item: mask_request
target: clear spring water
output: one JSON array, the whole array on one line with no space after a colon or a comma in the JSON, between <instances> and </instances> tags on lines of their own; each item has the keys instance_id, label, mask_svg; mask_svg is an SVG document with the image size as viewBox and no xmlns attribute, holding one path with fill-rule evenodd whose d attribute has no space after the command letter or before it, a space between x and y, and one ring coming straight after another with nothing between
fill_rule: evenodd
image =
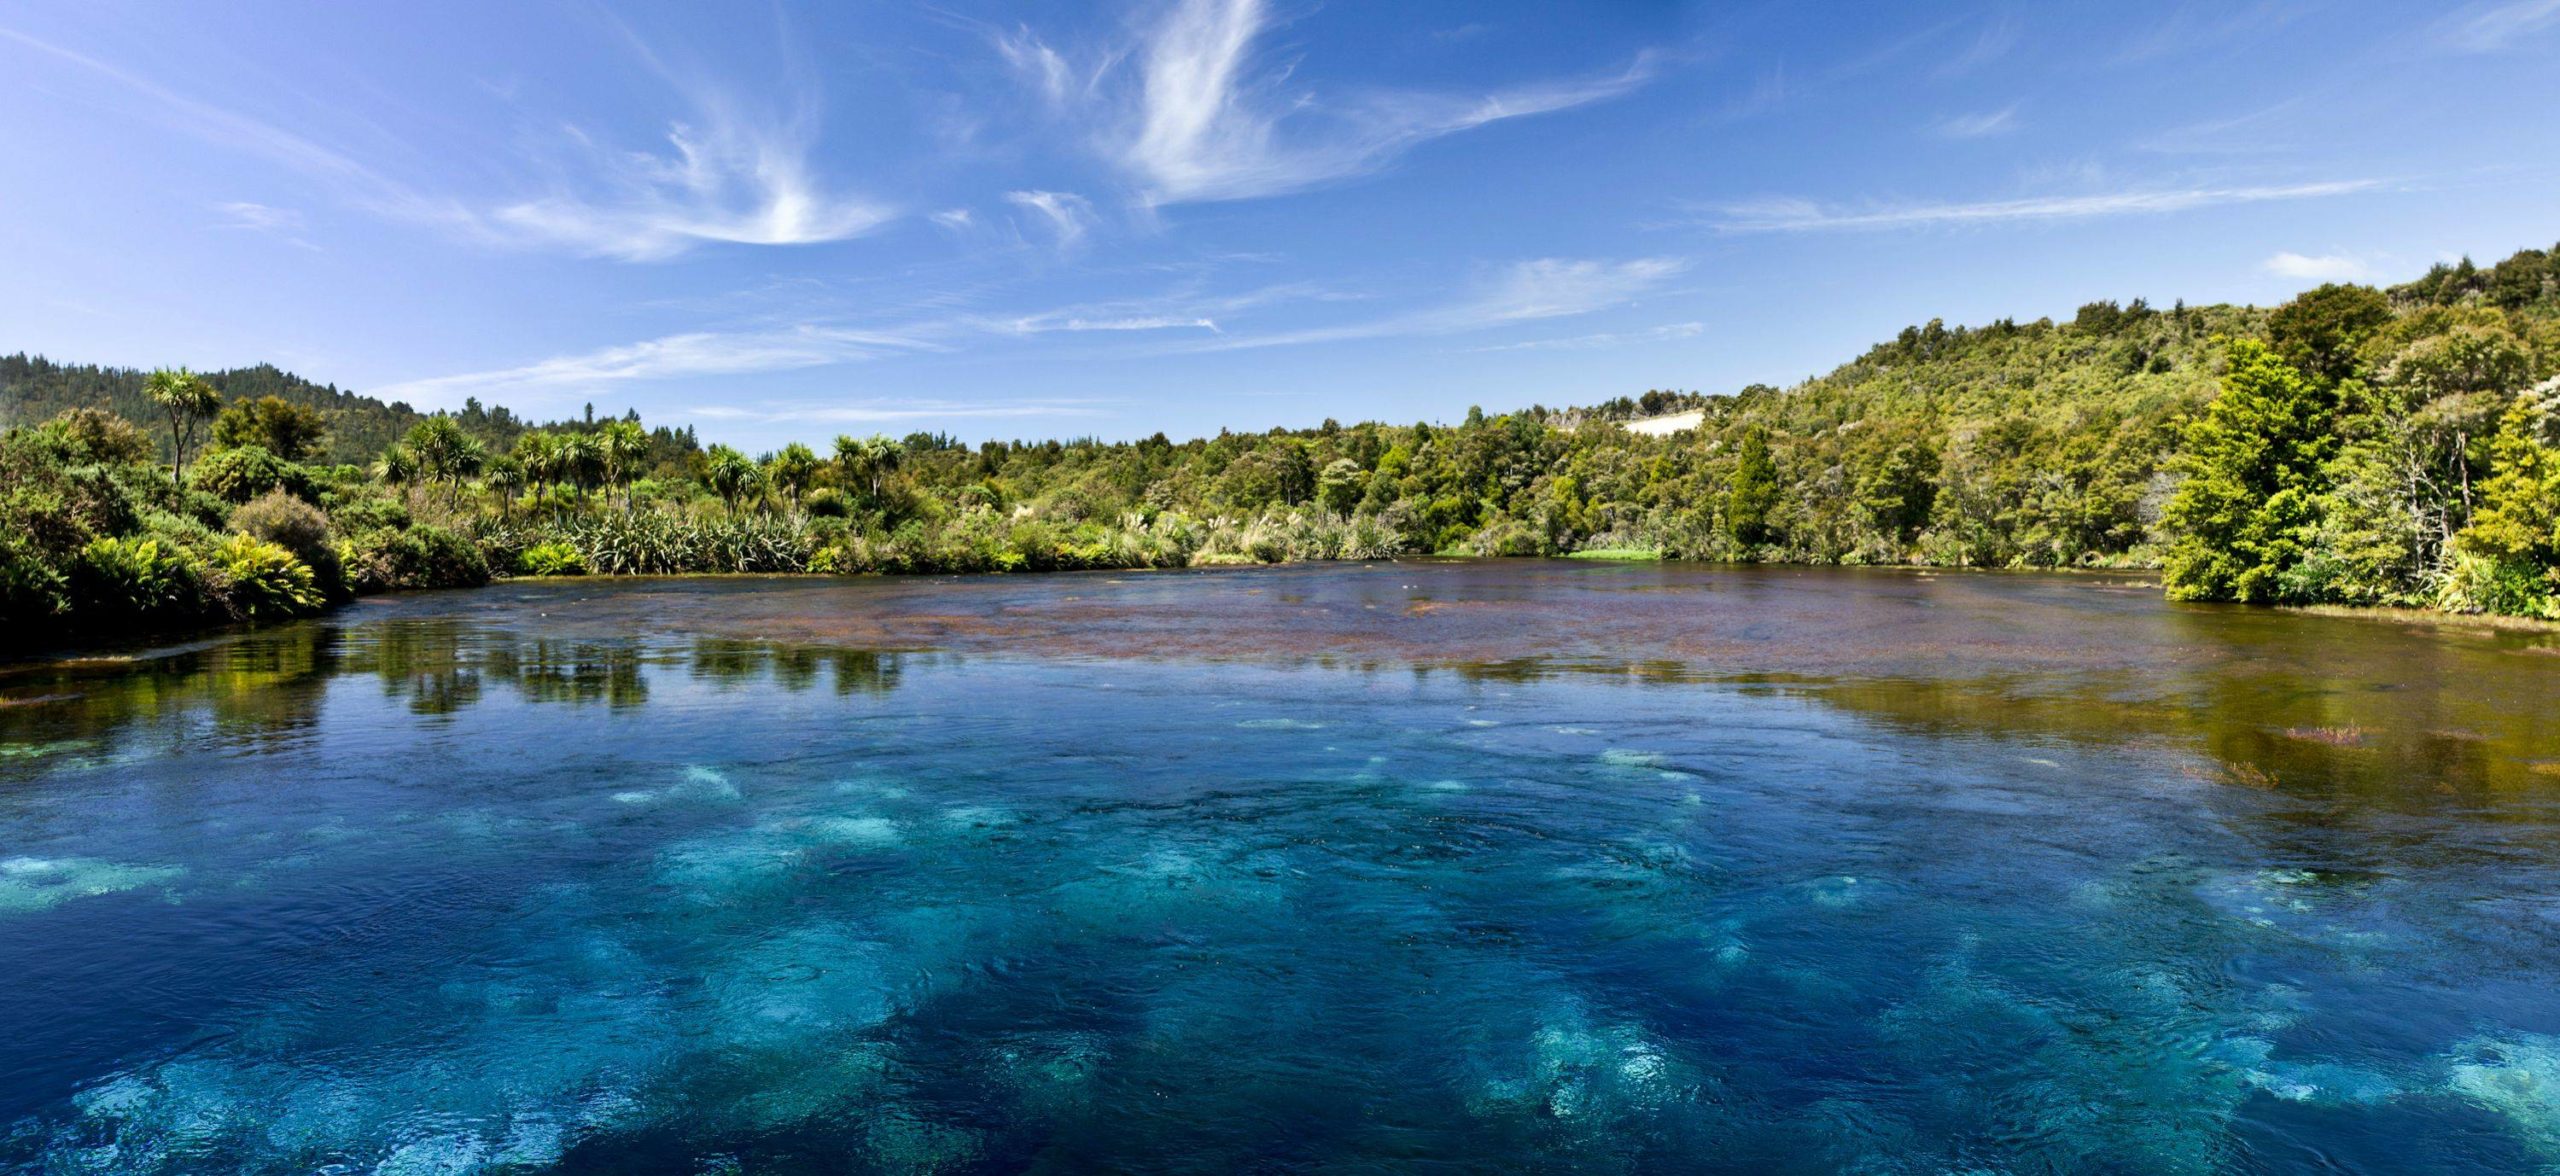
<instances>
[{"instance_id":1,"label":"clear spring water","mask_svg":"<svg viewBox=\"0 0 2560 1176\"><path fill-rule=\"evenodd\" d=\"M0 1166L21 1172L1656 1171L2560 1171L2560 638L2162 605L2145 587L2084 580L1503 563L922 583L739 581L529 584L368 604L330 621L223 638L133 661L15 666L0 682Z\"/></svg>"}]
</instances>

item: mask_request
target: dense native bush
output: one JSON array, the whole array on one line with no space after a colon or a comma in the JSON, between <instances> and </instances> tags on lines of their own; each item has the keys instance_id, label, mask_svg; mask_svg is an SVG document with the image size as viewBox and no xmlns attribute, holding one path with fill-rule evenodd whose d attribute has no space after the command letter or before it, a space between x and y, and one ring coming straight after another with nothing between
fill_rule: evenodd
<instances>
[{"instance_id":1,"label":"dense native bush","mask_svg":"<svg viewBox=\"0 0 2560 1176\"><path fill-rule=\"evenodd\" d=\"M209 600L203 572L189 551L152 536L100 537L83 546L71 564L70 589L83 621L106 629L168 624L203 613Z\"/></svg>"},{"instance_id":2,"label":"dense native bush","mask_svg":"<svg viewBox=\"0 0 2560 1176\"><path fill-rule=\"evenodd\" d=\"M323 595L334 598L344 594L345 586L341 565L332 540L329 520L314 506L277 489L235 508L229 519L229 529L272 543L284 549L309 568Z\"/></svg>"},{"instance_id":3,"label":"dense native bush","mask_svg":"<svg viewBox=\"0 0 2560 1176\"><path fill-rule=\"evenodd\" d=\"M489 565L480 548L468 539L437 526L418 525L402 529L372 529L347 538L338 544L338 556L349 584L358 593L427 588L471 587L488 583L491 575Z\"/></svg>"},{"instance_id":4,"label":"dense native bush","mask_svg":"<svg viewBox=\"0 0 2560 1176\"><path fill-rule=\"evenodd\" d=\"M25 539L0 530L0 630L9 634L32 633L45 621L67 610L69 602L67 579L53 559ZM0 635L0 650L22 643ZM32 635L23 643L33 643Z\"/></svg>"},{"instance_id":5,"label":"dense native bush","mask_svg":"<svg viewBox=\"0 0 2560 1176\"><path fill-rule=\"evenodd\" d=\"M493 570L538 574L739 572L932 573L1189 566L1444 553L1545 556L1611 548L1693 559L2014 567L2159 566L2180 599L2411 605L2535 615L2560 614L2560 251L2527 250L2493 267L2448 265L2400 288L2328 285L2273 309L2092 302L2064 321L1916 325L1830 372L1785 389L1756 384L1723 396L1661 391L1581 410L1470 411L1459 424L1374 422L1187 440L959 442L944 435L856 438L758 456L624 416L531 425L498 408L426 415L257 369L212 374L113 372L0 356L0 415L47 423L0 433L0 641L291 610L293 576L228 539L235 532L284 549L323 593L482 584ZM1621 427L1649 413L1687 413L1669 436ZM259 603L233 606L225 545L252 591Z\"/></svg>"},{"instance_id":6,"label":"dense native bush","mask_svg":"<svg viewBox=\"0 0 2560 1176\"><path fill-rule=\"evenodd\" d=\"M807 530L788 519L769 516L718 517L696 520L662 510L513 523L484 523L473 532L481 544L492 551L523 552L546 544L569 549L586 570L601 574L641 574L794 572L806 570L811 550Z\"/></svg>"},{"instance_id":7,"label":"dense native bush","mask_svg":"<svg viewBox=\"0 0 2560 1176\"><path fill-rule=\"evenodd\" d=\"M333 501L323 501L331 524L343 536L378 530L402 530L413 523L413 515L406 505L395 499L385 497L349 496Z\"/></svg>"},{"instance_id":8,"label":"dense native bush","mask_svg":"<svg viewBox=\"0 0 2560 1176\"><path fill-rule=\"evenodd\" d=\"M279 458L260 446L246 446L214 452L188 470L191 485L234 505L276 489L305 500L316 498L312 472L306 467Z\"/></svg>"},{"instance_id":9,"label":"dense native bush","mask_svg":"<svg viewBox=\"0 0 2560 1176\"><path fill-rule=\"evenodd\" d=\"M216 545L211 553L206 576L214 588L214 595L232 616L246 620L282 619L317 612L326 602L311 569L282 546L245 534L232 534Z\"/></svg>"}]
</instances>

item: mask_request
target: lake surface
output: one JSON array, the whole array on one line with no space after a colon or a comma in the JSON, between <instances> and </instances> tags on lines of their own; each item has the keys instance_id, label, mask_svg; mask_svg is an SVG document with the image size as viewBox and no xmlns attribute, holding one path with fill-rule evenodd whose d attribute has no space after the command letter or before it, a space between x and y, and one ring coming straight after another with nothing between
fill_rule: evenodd
<instances>
[{"instance_id":1,"label":"lake surface","mask_svg":"<svg viewBox=\"0 0 2560 1176\"><path fill-rule=\"evenodd\" d=\"M370 601L328 619L119 659L0 668L0 1169L31 1172L1650 1171L2560 1171L2560 635L2168 604L2132 578L1512 562L1422 563L1230 572L883 581L562 581Z\"/></svg>"}]
</instances>

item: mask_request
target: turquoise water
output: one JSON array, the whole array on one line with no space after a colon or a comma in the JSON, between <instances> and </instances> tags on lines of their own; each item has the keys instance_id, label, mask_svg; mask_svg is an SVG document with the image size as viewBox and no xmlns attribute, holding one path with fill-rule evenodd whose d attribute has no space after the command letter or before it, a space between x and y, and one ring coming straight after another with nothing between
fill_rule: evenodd
<instances>
[{"instance_id":1,"label":"turquoise water","mask_svg":"<svg viewBox=\"0 0 2560 1176\"><path fill-rule=\"evenodd\" d=\"M726 581L524 585L408 599L124 662L19 666L0 679L0 1164L28 1172L753 1172L1090 1170L2383 1171L2560 1170L2559 638L2164 605L2142 586L2072 579L1459 564L920 584Z\"/></svg>"}]
</instances>

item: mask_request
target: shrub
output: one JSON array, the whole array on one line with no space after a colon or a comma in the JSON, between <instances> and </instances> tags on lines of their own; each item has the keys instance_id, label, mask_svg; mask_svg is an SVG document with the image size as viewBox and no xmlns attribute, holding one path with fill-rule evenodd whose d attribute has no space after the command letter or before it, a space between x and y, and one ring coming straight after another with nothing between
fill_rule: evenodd
<instances>
[{"instance_id":1,"label":"shrub","mask_svg":"<svg viewBox=\"0 0 2560 1176\"><path fill-rule=\"evenodd\" d=\"M375 530L399 530L408 528L412 523L411 511L395 498L361 497L326 504L331 525L342 535L353 535Z\"/></svg>"},{"instance_id":2,"label":"shrub","mask_svg":"<svg viewBox=\"0 0 2560 1176\"><path fill-rule=\"evenodd\" d=\"M309 568L324 595L336 597L344 594L344 580L340 562L330 540L328 521L316 507L276 489L234 509L228 522L231 529L283 547Z\"/></svg>"},{"instance_id":3,"label":"shrub","mask_svg":"<svg viewBox=\"0 0 2560 1176\"><path fill-rule=\"evenodd\" d=\"M2447 612L2490 613L2560 620L2560 569L2546 569L2524 561L2456 552L2449 561L2436 604Z\"/></svg>"},{"instance_id":4,"label":"shrub","mask_svg":"<svg viewBox=\"0 0 2560 1176\"><path fill-rule=\"evenodd\" d=\"M586 574L587 568L577 548L568 542L557 540L550 540L528 547L517 556L516 567L521 574L539 576L577 576Z\"/></svg>"},{"instance_id":5,"label":"shrub","mask_svg":"<svg viewBox=\"0 0 2560 1176\"><path fill-rule=\"evenodd\" d=\"M849 506L843 493L833 487L822 487L808 493L802 506L811 517L821 519L842 519L850 513Z\"/></svg>"},{"instance_id":6,"label":"shrub","mask_svg":"<svg viewBox=\"0 0 2560 1176\"><path fill-rule=\"evenodd\" d=\"M15 536L41 551L65 557L95 536L129 533L136 526L136 508L132 497L104 466L72 464L77 455L69 452L59 439L37 430L12 430L0 436L0 533Z\"/></svg>"},{"instance_id":7,"label":"shrub","mask_svg":"<svg viewBox=\"0 0 2560 1176\"><path fill-rule=\"evenodd\" d=\"M116 626L171 620L201 611L204 589L194 561L184 549L153 536L101 537L83 546L72 563L68 588L72 607L95 622Z\"/></svg>"},{"instance_id":8,"label":"shrub","mask_svg":"<svg viewBox=\"0 0 2560 1176\"><path fill-rule=\"evenodd\" d=\"M309 567L282 546L247 534L233 534L212 550L209 577L216 596L235 617L251 620L282 619L316 612L326 602Z\"/></svg>"},{"instance_id":9,"label":"shrub","mask_svg":"<svg viewBox=\"0 0 2560 1176\"><path fill-rule=\"evenodd\" d=\"M863 569L863 558L859 551L850 546L831 546L820 549L812 554L807 565L807 571L814 574L829 575L855 574Z\"/></svg>"},{"instance_id":10,"label":"shrub","mask_svg":"<svg viewBox=\"0 0 2560 1176\"><path fill-rule=\"evenodd\" d=\"M489 566L476 544L441 528L422 525L402 530L374 530L350 538L339 545L338 553L350 584L359 594L407 589L478 586L489 581Z\"/></svg>"},{"instance_id":11,"label":"shrub","mask_svg":"<svg viewBox=\"0 0 2560 1176\"><path fill-rule=\"evenodd\" d=\"M92 407L67 409L42 426L77 450L82 461L105 464L139 464L151 462L156 454L155 445L137 426L116 413Z\"/></svg>"},{"instance_id":12,"label":"shrub","mask_svg":"<svg viewBox=\"0 0 2560 1176\"><path fill-rule=\"evenodd\" d=\"M31 646L40 638L39 622L57 616L68 607L65 578L42 553L12 534L0 531L0 648Z\"/></svg>"},{"instance_id":13,"label":"shrub","mask_svg":"<svg viewBox=\"0 0 2560 1176\"><path fill-rule=\"evenodd\" d=\"M277 489L307 500L315 496L309 469L280 459L260 446L245 446L217 452L202 459L187 475L191 485L237 505L256 496Z\"/></svg>"}]
</instances>

